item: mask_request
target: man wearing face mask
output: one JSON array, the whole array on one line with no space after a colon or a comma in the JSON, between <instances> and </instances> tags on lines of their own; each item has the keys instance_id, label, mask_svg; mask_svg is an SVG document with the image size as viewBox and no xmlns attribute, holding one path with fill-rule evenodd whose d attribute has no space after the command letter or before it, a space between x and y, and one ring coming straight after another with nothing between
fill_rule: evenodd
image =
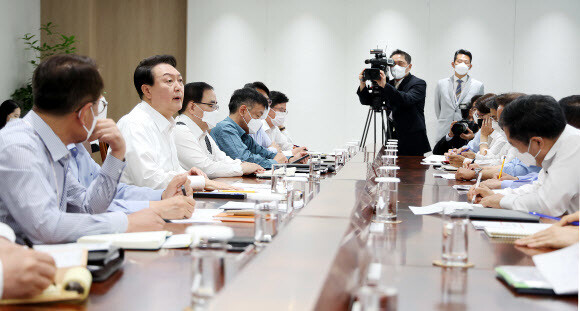
<instances>
[{"instance_id":1,"label":"man wearing face mask","mask_svg":"<svg viewBox=\"0 0 580 311\"><path fill-rule=\"evenodd\" d=\"M253 138L259 145L275 153L282 153L281 149L271 138L266 132L263 126L254 133L250 133L249 136ZM270 92L266 85L263 82L257 81L255 82L244 84L244 88L250 88L254 89L264 96L268 102L268 106L264 114L268 116L269 112L270 106L272 102L270 98ZM284 156L292 156L287 154ZM266 116L262 119L267 119Z\"/></svg>"},{"instance_id":2,"label":"man wearing face mask","mask_svg":"<svg viewBox=\"0 0 580 311\"><path fill-rule=\"evenodd\" d=\"M486 207L501 208L541 213L552 216L560 216L566 213L573 213L579 211L580 167L580 130L566 124L564 113L558 103L551 96L537 95L521 96L503 110L500 121L510 143L522 153L527 153L534 157L537 165L542 167L538 176L538 180L529 185L525 185L516 189L504 189L499 193L495 193L484 185L474 190L478 199L482 198L480 203Z\"/></svg>"},{"instance_id":3,"label":"man wearing face mask","mask_svg":"<svg viewBox=\"0 0 580 311\"><path fill-rule=\"evenodd\" d=\"M128 184L155 189L164 189L176 175L188 173L192 188L199 190L234 189L231 185L209 179L203 171L195 167L187 169L182 168L179 162L174 137L175 122L173 115L182 109L183 93L184 87L181 75L175 67L177 62L172 55L157 55L142 60L134 71L134 84L137 92L142 101L128 114L119 119L119 127L127 143L127 167L124 172L121 181Z\"/></svg>"},{"instance_id":4,"label":"man wearing face mask","mask_svg":"<svg viewBox=\"0 0 580 311\"><path fill-rule=\"evenodd\" d=\"M388 118L393 120L389 122L389 126L394 127L394 138L398 138L398 155L419 156L431 150L427 136L425 123L424 110L426 91L427 86L425 81L409 73L412 67L411 60L411 56L405 52L400 50L396 50L389 56L394 60L396 65L391 68L392 80L387 81L386 73L381 71L381 79L376 81L382 89L381 95L385 102L387 107L392 113ZM357 91L361 103L367 103L371 102L370 94L363 79L362 71L359 77L360 85Z\"/></svg>"},{"instance_id":5,"label":"man wearing face mask","mask_svg":"<svg viewBox=\"0 0 580 311\"><path fill-rule=\"evenodd\" d=\"M117 191L117 186L125 165L125 140L112 119L97 120L99 99L103 88L103 82L94 61L87 57L65 54L48 57L35 70L32 81L34 100L33 110L28 113L25 118L10 122L0 133L0 211L0 221L10 226L15 231L17 243L29 239L34 243L62 243L75 241L85 235L156 230L162 230L164 223L163 219L152 210L146 209L127 215L121 212L106 212ZM95 180L88 188L82 187L69 171L70 154L66 146L72 143L79 143L90 139L97 139L108 144L111 150Z\"/></svg>"},{"instance_id":6,"label":"man wearing face mask","mask_svg":"<svg viewBox=\"0 0 580 311\"><path fill-rule=\"evenodd\" d=\"M185 85L183 105L176 119L177 123L175 135L175 141L179 160L182 167L197 167L204 171L211 178L239 176L253 174L265 170L257 164L233 159L220 150L218 146L208 132L219 122L218 105L213 87L204 82L196 82Z\"/></svg>"},{"instance_id":7,"label":"man wearing face mask","mask_svg":"<svg viewBox=\"0 0 580 311\"><path fill-rule=\"evenodd\" d=\"M279 126L283 126L287 113L286 107L289 100L285 94L275 91L271 91L270 94L271 101L267 116L263 123L264 123L263 128L269 137L280 149L282 153L287 156L292 156L302 152L306 151L306 147L296 147L289 141L285 135L281 133Z\"/></svg>"},{"instance_id":8,"label":"man wearing face mask","mask_svg":"<svg viewBox=\"0 0 580 311\"><path fill-rule=\"evenodd\" d=\"M466 50L461 49L455 52L454 59L451 65L454 69L454 74L452 77L439 80L435 92L435 111L437 119L437 133L436 138L439 139L445 136L452 122L461 120L461 113L459 105L463 103L469 103L472 97L476 95L484 95L484 87L483 83L472 78L468 73L472 66L472 53Z\"/></svg>"},{"instance_id":9,"label":"man wearing face mask","mask_svg":"<svg viewBox=\"0 0 580 311\"><path fill-rule=\"evenodd\" d=\"M221 150L223 150L229 157L243 161L252 162L257 164L267 169L271 168L272 164L281 163L286 163L295 160L295 156L288 160L283 154L272 152L258 144L248 133L255 133L263 126L262 121L265 116L265 112L268 105L267 99L257 91L251 88L243 88L235 91L230 100L229 107L230 115L224 120L218 123L215 128L211 131L211 135Z\"/></svg>"}]
</instances>

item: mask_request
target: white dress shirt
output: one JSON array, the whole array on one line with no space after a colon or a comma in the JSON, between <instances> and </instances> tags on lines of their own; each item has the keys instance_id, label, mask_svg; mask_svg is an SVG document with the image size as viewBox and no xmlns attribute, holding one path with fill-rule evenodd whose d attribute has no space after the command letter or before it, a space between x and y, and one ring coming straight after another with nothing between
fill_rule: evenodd
<instances>
[{"instance_id":1,"label":"white dress shirt","mask_svg":"<svg viewBox=\"0 0 580 311\"><path fill-rule=\"evenodd\" d=\"M282 151L285 156L292 156L292 150L294 146L280 130L276 125L270 127L266 120L263 120L263 128L265 132L273 142L274 142L280 147Z\"/></svg>"},{"instance_id":2,"label":"white dress shirt","mask_svg":"<svg viewBox=\"0 0 580 311\"><path fill-rule=\"evenodd\" d=\"M488 148L485 156L479 152L476 154L475 163L481 164L492 165L497 165L501 164L502 160L501 158L505 155L508 156L508 152L509 154L514 156L510 156L509 161L515 157L513 150L510 154L510 149L513 148L509 143L505 134L495 121L492 126L493 126L494 130L489 136L488 141Z\"/></svg>"},{"instance_id":3,"label":"white dress shirt","mask_svg":"<svg viewBox=\"0 0 580 311\"><path fill-rule=\"evenodd\" d=\"M580 182L578 178L580 173L580 131L567 124L565 129L550 150L542 162L542 169L538 176L538 180L529 185L523 186L517 189L505 189L500 192L506 194L499 203L501 207L507 209L526 211L531 211L553 216L560 216L566 212L573 213L579 210L579 194Z\"/></svg>"},{"instance_id":4,"label":"white dress shirt","mask_svg":"<svg viewBox=\"0 0 580 311\"><path fill-rule=\"evenodd\" d=\"M7 225L3 223L0 223L0 238L5 238L14 244L15 240L15 235L12 229ZM3 293L3 268L1 260L0 262L0 298L2 297Z\"/></svg>"},{"instance_id":5,"label":"white dress shirt","mask_svg":"<svg viewBox=\"0 0 580 311\"><path fill-rule=\"evenodd\" d=\"M177 124L175 130L175 143L180 164L184 168L196 167L202 170L207 174L209 178L243 176L243 173L240 160L231 158L221 151L211 136L206 131L202 131L198 125L186 115L182 114L177 117L176 121L183 124ZM206 136L209 140L212 152L210 153L205 142Z\"/></svg>"},{"instance_id":6,"label":"white dress shirt","mask_svg":"<svg viewBox=\"0 0 580 311\"><path fill-rule=\"evenodd\" d=\"M117 124L126 142L126 160L127 164L120 181L127 184L156 189L165 189L174 176L187 172L179 163L174 138L175 121L173 118L167 119L143 100L128 114L122 117ZM205 178L201 176L190 176L191 186L197 189L205 187Z\"/></svg>"}]
</instances>

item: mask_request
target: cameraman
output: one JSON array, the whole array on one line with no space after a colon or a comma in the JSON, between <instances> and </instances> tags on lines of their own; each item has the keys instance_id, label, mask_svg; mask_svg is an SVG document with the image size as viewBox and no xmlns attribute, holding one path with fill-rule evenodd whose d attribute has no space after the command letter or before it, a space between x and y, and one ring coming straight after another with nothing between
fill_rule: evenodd
<instances>
[{"instance_id":1,"label":"cameraman","mask_svg":"<svg viewBox=\"0 0 580 311\"><path fill-rule=\"evenodd\" d=\"M465 145L474 138L479 129L479 127L476 121L474 121L474 114L476 110L476 106L473 104L483 95L476 95L471 98L470 102L467 106L468 114L467 118L462 118L467 120L468 127L466 131L458 135L454 132L453 128L457 121L452 122L449 128L449 133L445 136L441 138L433 148L433 154L438 155L442 155L450 149L460 148ZM462 114L464 113L462 110Z\"/></svg>"},{"instance_id":2,"label":"cameraman","mask_svg":"<svg viewBox=\"0 0 580 311\"><path fill-rule=\"evenodd\" d=\"M408 53L397 49L389 56L395 61L395 66L391 67L391 73L395 79L387 81L386 73L381 70L380 75L381 79L376 81L381 89L380 96L384 101L388 112L392 112L389 117L393 121L388 123L391 130L394 126L394 138L398 138L399 155L404 156L421 156L425 153L431 151L426 131L424 112L424 108L426 93L426 82L410 74L411 66L411 57ZM359 76L360 84L357 93L362 104L370 104L372 100L364 81L362 71Z\"/></svg>"}]
</instances>

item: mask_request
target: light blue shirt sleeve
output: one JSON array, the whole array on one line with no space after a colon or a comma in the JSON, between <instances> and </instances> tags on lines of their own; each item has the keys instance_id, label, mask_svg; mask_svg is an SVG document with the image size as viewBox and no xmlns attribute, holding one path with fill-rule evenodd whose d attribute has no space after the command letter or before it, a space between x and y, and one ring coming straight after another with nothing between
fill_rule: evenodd
<instances>
[{"instance_id":1,"label":"light blue shirt sleeve","mask_svg":"<svg viewBox=\"0 0 580 311\"><path fill-rule=\"evenodd\" d=\"M504 165L504 168L503 172L509 175L514 176L523 176L527 175L531 173L538 173L541 169L541 167L535 166L527 166L516 157L509 162Z\"/></svg>"},{"instance_id":2,"label":"light blue shirt sleeve","mask_svg":"<svg viewBox=\"0 0 580 311\"><path fill-rule=\"evenodd\" d=\"M161 196L164 190L156 190L145 187L130 185L119 183L117 189L114 199L107 211L120 211L129 214L149 207L149 201L156 201L161 200ZM79 144L69 147L72 158L70 165L71 167L71 172L83 186L88 187L94 180L99 173L101 168L91 157L82 144Z\"/></svg>"},{"instance_id":3,"label":"light blue shirt sleeve","mask_svg":"<svg viewBox=\"0 0 580 311\"><path fill-rule=\"evenodd\" d=\"M240 130L236 128L237 124L230 124L234 121L228 117L217 125L211 132L212 137L222 151L226 153L229 157L243 161L255 163L265 168L270 168L272 164L278 163L273 159L276 155L276 154L257 144L255 140L245 133L242 134Z\"/></svg>"},{"instance_id":4,"label":"light blue shirt sleeve","mask_svg":"<svg viewBox=\"0 0 580 311\"><path fill-rule=\"evenodd\" d=\"M502 189L509 188L518 188L526 184L530 184L538 179L538 174L537 172L533 172L524 176L520 176L519 175L518 180L505 180L501 182L501 187Z\"/></svg>"},{"instance_id":5,"label":"light blue shirt sleeve","mask_svg":"<svg viewBox=\"0 0 580 311\"><path fill-rule=\"evenodd\" d=\"M467 145L471 151L475 152L475 153L479 152L479 147L481 136L481 131L478 131L475 135L474 137Z\"/></svg>"}]
</instances>

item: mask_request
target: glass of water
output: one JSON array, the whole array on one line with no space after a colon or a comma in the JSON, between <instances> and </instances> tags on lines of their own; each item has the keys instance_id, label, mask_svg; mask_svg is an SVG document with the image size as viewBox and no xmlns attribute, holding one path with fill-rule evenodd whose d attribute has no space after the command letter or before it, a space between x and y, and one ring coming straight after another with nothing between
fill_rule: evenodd
<instances>
[{"instance_id":1,"label":"glass of water","mask_svg":"<svg viewBox=\"0 0 580 311\"><path fill-rule=\"evenodd\" d=\"M390 177L380 177L375 179L378 185L377 197L377 201L375 207L375 212L376 214L375 221L379 222L388 223L397 223L398 201L398 185L401 179Z\"/></svg>"},{"instance_id":2,"label":"glass of water","mask_svg":"<svg viewBox=\"0 0 580 311\"><path fill-rule=\"evenodd\" d=\"M227 241L233 237L234 233L232 228L223 226L201 225L188 227L185 232L191 235L194 242L191 247L192 269L191 301L193 306L206 306L225 284L225 274L224 259L227 247Z\"/></svg>"},{"instance_id":3,"label":"glass of water","mask_svg":"<svg viewBox=\"0 0 580 311\"><path fill-rule=\"evenodd\" d=\"M469 218L467 209L457 209L456 207L446 206L443 210L442 220L443 224L442 233L442 263L447 266L465 266L468 261L468 228Z\"/></svg>"},{"instance_id":4,"label":"glass of water","mask_svg":"<svg viewBox=\"0 0 580 311\"><path fill-rule=\"evenodd\" d=\"M382 155L383 166L396 166L397 156L395 155L384 155L383 157Z\"/></svg>"},{"instance_id":5,"label":"glass of water","mask_svg":"<svg viewBox=\"0 0 580 311\"><path fill-rule=\"evenodd\" d=\"M288 189L292 189L293 193L292 194L292 205L293 209L298 209L303 207L307 202L308 197L307 192L309 190L308 183L308 179L305 177L285 177L284 182L287 188Z\"/></svg>"},{"instance_id":6,"label":"glass of water","mask_svg":"<svg viewBox=\"0 0 580 311\"><path fill-rule=\"evenodd\" d=\"M261 249L266 245L271 242L276 233L277 228L278 206L278 201L273 201L269 202L256 204L255 209L255 226L254 239L257 249Z\"/></svg>"},{"instance_id":7,"label":"glass of water","mask_svg":"<svg viewBox=\"0 0 580 311\"><path fill-rule=\"evenodd\" d=\"M377 177L397 177L397 170L400 168L397 166L383 166L379 167L379 176Z\"/></svg>"},{"instance_id":8,"label":"glass of water","mask_svg":"<svg viewBox=\"0 0 580 311\"><path fill-rule=\"evenodd\" d=\"M285 192L284 186L283 179L286 175L287 171L287 165L285 164L273 164L272 167L271 174L272 172L271 183L271 190L273 193L284 194Z\"/></svg>"}]
</instances>

